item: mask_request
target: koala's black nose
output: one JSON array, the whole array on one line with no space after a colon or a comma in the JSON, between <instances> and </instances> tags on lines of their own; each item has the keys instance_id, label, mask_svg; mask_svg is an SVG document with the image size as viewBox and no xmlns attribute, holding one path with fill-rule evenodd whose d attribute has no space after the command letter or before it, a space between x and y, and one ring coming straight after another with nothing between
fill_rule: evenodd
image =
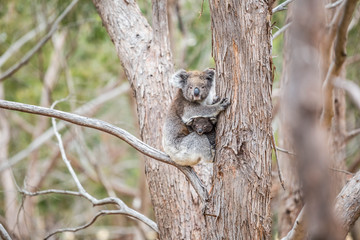
<instances>
[{"instance_id":1,"label":"koala's black nose","mask_svg":"<svg viewBox=\"0 0 360 240\"><path fill-rule=\"evenodd\" d=\"M200 134L200 136L203 132L203 129L201 128L199 129L198 130L198 134Z\"/></svg>"},{"instance_id":2,"label":"koala's black nose","mask_svg":"<svg viewBox=\"0 0 360 240\"><path fill-rule=\"evenodd\" d=\"M194 90L194 95L197 96L201 93L200 92L199 88L196 87Z\"/></svg>"}]
</instances>

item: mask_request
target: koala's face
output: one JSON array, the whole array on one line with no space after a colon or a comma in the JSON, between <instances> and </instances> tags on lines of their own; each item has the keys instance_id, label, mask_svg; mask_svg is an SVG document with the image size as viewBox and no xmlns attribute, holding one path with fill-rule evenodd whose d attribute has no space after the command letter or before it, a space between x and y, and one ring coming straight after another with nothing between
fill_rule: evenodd
<instances>
[{"instance_id":1,"label":"koala's face","mask_svg":"<svg viewBox=\"0 0 360 240\"><path fill-rule=\"evenodd\" d=\"M212 121L208 118L199 117L194 119L193 119L190 125L192 129L200 135L201 135L205 133L209 133L214 127Z\"/></svg>"},{"instance_id":2,"label":"koala's face","mask_svg":"<svg viewBox=\"0 0 360 240\"><path fill-rule=\"evenodd\" d=\"M177 87L181 88L184 96L188 101L195 102L201 102L206 99L213 85L215 71L212 69L207 69L203 72L197 71L192 71L186 72L185 70L181 70L176 73L175 74L172 79L173 84Z\"/></svg>"}]
</instances>

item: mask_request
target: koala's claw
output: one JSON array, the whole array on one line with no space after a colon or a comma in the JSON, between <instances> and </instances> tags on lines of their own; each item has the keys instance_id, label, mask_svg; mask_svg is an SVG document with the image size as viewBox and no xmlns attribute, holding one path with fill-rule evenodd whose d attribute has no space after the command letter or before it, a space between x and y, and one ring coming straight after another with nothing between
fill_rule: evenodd
<instances>
[{"instance_id":1,"label":"koala's claw","mask_svg":"<svg viewBox=\"0 0 360 240\"><path fill-rule=\"evenodd\" d=\"M230 105L230 100L229 102L228 98L223 98L220 103L220 104L224 109Z\"/></svg>"},{"instance_id":2,"label":"koala's claw","mask_svg":"<svg viewBox=\"0 0 360 240\"><path fill-rule=\"evenodd\" d=\"M220 97L219 96L215 96L213 99L212 105L213 104L215 104L219 102L220 101Z\"/></svg>"}]
</instances>

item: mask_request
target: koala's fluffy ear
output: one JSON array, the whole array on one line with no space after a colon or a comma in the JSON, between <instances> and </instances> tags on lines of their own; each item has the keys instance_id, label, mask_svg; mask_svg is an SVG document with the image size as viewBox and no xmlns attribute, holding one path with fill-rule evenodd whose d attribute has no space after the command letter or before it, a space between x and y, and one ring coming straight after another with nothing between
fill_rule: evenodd
<instances>
[{"instance_id":1,"label":"koala's fluffy ear","mask_svg":"<svg viewBox=\"0 0 360 240\"><path fill-rule=\"evenodd\" d=\"M205 75L206 79L212 82L213 82L215 75L215 69L211 68L208 68L203 71L203 72Z\"/></svg>"},{"instance_id":2,"label":"koala's fluffy ear","mask_svg":"<svg viewBox=\"0 0 360 240\"><path fill-rule=\"evenodd\" d=\"M189 76L189 74L183 69L179 70L172 76L170 82L174 87L181 88L186 84L186 81Z\"/></svg>"},{"instance_id":3,"label":"koala's fluffy ear","mask_svg":"<svg viewBox=\"0 0 360 240\"><path fill-rule=\"evenodd\" d=\"M190 118L185 124L187 126L191 126L193 124L194 118Z\"/></svg>"},{"instance_id":4,"label":"koala's fluffy ear","mask_svg":"<svg viewBox=\"0 0 360 240\"><path fill-rule=\"evenodd\" d=\"M210 120L213 125L215 125L217 122L217 118L215 117L211 117Z\"/></svg>"}]
</instances>

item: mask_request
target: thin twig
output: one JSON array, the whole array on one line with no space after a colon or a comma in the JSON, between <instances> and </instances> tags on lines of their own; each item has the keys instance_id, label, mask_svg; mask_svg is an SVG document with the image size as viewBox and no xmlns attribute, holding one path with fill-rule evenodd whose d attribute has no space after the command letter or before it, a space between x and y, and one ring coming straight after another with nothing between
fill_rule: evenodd
<instances>
[{"instance_id":1,"label":"thin twig","mask_svg":"<svg viewBox=\"0 0 360 240\"><path fill-rule=\"evenodd\" d=\"M278 173L279 180L283 189L286 190L284 185L284 181L283 181L281 172L279 164L279 159L277 153L277 147L276 147L274 135L272 133L271 139L272 145L275 155L277 165Z\"/></svg>"},{"instance_id":2,"label":"thin twig","mask_svg":"<svg viewBox=\"0 0 360 240\"><path fill-rule=\"evenodd\" d=\"M7 70L0 77L0 82L7 78L16 72L31 59L32 56L42 48L44 44L48 41L55 32L57 29L59 24L70 11L76 4L79 0L73 0L57 19L56 19L49 32L31 49L19 62L15 64Z\"/></svg>"},{"instance_id":3,"label":"thin twig","mask_svg":"<svg viewBox=\"0 0 360 240\"><path fill-rule=\"evenodd\" d=\"M333 3L330 3L325 5L325 8L328 9L334 8L340 5L344 0L339 0Z\"/></svg>"},{"instance_id":4,"label":"thin twig","mask_svg":"<svg viewBox=\"0 0 360 240\"><path fill-rule=\"evenodd\" d=\"M2 108L35 114L51 117L57 118L74 124L99 130L108 133L121 139L145 155L162 162L168 164L172 165L178 168L186 177L194 188L194 189L200 197L204 203L208 198L208 193L204 185L196 174L193 168L185 166L180 166L171 160L169 156L162 152L148 145L126 131L120 128L101 120L90 118L85 117L74 114L52 109L37 106L14 102L4 100L0 100L0 108Z\"/></svg>"},{"instance_id":5,"label":"thin twig","mask_svg":"<svg viewBox=\"0 0 360 240\"><path fill-rule=\"evenodd\" d=\"M76 232L80 230L84 229L92 225L97 219L99 217L103 215L109 215L126 214L121 210L102 210L98 212L91 221L81 226L74 228L67 228L59 229L53 232L45 237L44 240L48 239L52 236L58 233L67 232Z\"/></svg>"},{"instance_id":6,"label":"thin twig","mask_svg":"<svg viewBox=\"0 0 360 240\"><path fill-rule=\"evenodd\" d=\"M204 0L202 0L201 9L199 13L199 19L202 15L203 11Z\"/></svg>"},{"instance_id":7,"label":"thin twig","mask_svg":"<svg viewBox=\"0 0 360 240\"><path fill-rule=\"evenodd\" d=\"M287 153L287 154L296 156L296 154L285 149L278 147L276 147L276 149L282 152Z\"/></svg>"},{"instance_id":8,"label":"thin twig","mask_svg":"<svg viewBox=\"0 0 360 240\"><path fill-rule=\"evenodd\" d=\"M360 128L359 128L357 129L356 129L346 133L345 139L344 142L346 143L354 138L360 134Z\"/></svg>"},{"instance_id":9,"label":"thin twig","mask_svg":"<svg viewBox=\"0 0 360 240\"><path fill-rule=\"evenodd\" d=\"M294 223L293 227L285 237L280 240L291 240L304 239L304 237L306 234L306 232L304 224L305 206L304 206L300 212Z\"/></svg>"},{"instance_id":10,"label":"thin twig","mask_svg":"<svg viewBox=\"0 0 360 240\"><path fill-rule=\"evenodd\" d=\"M360 108L360 88L358 85L351 81L345 79L337 78L336 78L334 82L334 85L347 91L347 92L355 104L358 108L359 110Z\"/></svg>"},{"instance_id":11,"label":"thin twig","mask_svg":"<svg viewBox=\"0 0 360 240\"><path fill-rule=\"evenodd\" d=\"M10 236L7 232L5 228L4 228L2 224L0 224L0 235L1 239L8 240L12 240Z\"/></svg>"},{"instance_id":12,"label":"thin twig","mask_svg":"<svg viewBox=\"0 0 360 240\"><path fill-rule=\"evenodd\" d=\"M354 176L355 174L345 170L332 168L333 167L329 167L329 169L334 171L344 173L349 175Z\"/></svg>"},{"instance_id":13,"label":"thin twig","mask_svg":"<svg viewBox=\"0 0 360 240\"><path fill-rule=\"evenodd\" d=\"M287 9L286 6L290 3L294 1L295 0L286 0L286 1L280 4L274 8L273 8L272 12L273 14L277 12L282 11Z\"/></svg>"},{"instance_id":14,"label":"thin twig","mask_svg":"<svg viewBox=\"0 0 360 240\"><path fill-rule=\"evenodd\" d=\"M272 41L274 41L274 39L275 39L288 29L292 23L293 22L290 22L285 25L274 34L272 38Z\"/></svg>"}]
</instances>

